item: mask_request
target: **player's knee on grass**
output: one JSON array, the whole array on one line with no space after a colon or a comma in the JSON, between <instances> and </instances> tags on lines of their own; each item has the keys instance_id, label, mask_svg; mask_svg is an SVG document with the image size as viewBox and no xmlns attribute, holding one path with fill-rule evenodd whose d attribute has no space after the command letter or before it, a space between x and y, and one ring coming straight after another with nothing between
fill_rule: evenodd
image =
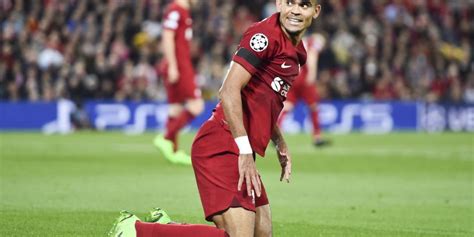
<instances>
[{"instance_id":1,"label":"player's knee on grass","mask_svg":"<svg viewBox=\"0 0 474 237\"><path fill-rule=\"evenodd\" d=\"M220 229L225 230L225 225L224 220L222 216L223 215L215 215L212 219L212 220L214 223L216 227L216 228Z\"/></svg>"},{"instance_id":2,"label":"player's knee on grass","mask_svg":"<svg viewBox=\"0 0 474 237\"><path fill-rule=\"evenodd\" d=\"M272 224L270 207L269 205L265 205L256 208L255 232L255 237L271 237L272 235Z\"/></svg>"},{"instance_id":3,"label":"player's knee on grass","mask_svg":"<svg viewBox=\"0 0 474 237\"><path fill-rule=\"evenodd\" d=\"M221 215L224 223L226 233L232 237L236 236L241 237L254 237L255 221L255 213L240 207L236 208L230 208Z\"/></svg>"},{"instance_id":4,"label":"player's knee on grass","mask_svg":"<svg viewBox=\"0 0 474 237\"><path fill-rule=\"evenodd\" d=\"M186 109L192 114L195 116L197 116L203 112L204 108L204 101L201 99L193 99L188 101L187 101L186 105Z\"/></svg>"},{"instance_id":5,"label":"player's knee on grass","mask_svg":"<svg viewBox=\"0 0 474 237\"><path fill-rule=\"evenodd\" d=\"M259 226L255 228L255 237L272 237L272 229L271 224L267 225L259 225Z\"/></svg>"}]
</instances>

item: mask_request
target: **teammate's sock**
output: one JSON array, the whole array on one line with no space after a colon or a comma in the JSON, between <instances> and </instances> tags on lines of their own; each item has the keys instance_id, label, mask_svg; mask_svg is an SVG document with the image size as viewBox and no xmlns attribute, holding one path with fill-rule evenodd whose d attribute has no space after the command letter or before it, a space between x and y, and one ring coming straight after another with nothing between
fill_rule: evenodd
<instances>
[{"instance_id":1,"label":"teammate's sock","mask_svg":"<svg viewBox=\"0 0 474 237\"><path fill-rule=\"evenodd\" d=\"M192 113L187 110L183 110L180 115L176 118L177 120L176 125L175 123L176 128L175 128L178 132L186 125L194 119L195 117Z\"/></svg>"},{"instance_id":2,"label":"teammate's sock","mask_svg":"<svg viewBox=\"0 0 474 237\"><path fill-rule=\"evenodd\" d=\"M176 151L177 149L177 133L175 130L176 124L178 121L177 122L177 117L168 117L168 120L166 126L166 132L164 138L172 142L173 144L173 150Z\"/></svg>"},{"instance_id":3,"label":"teammate's sock","mask_svg":"<svg viewBox=\"0 0 474 237\"><path fill-rule=\"evenodd\" d=\"M330 145L332 143L330 140L324 139L322 138L320 125L319 122L318 111L316 110L312 110L311 113L311 117L313 128L313 144L317 147L322 147Z\"/></svg>"},{"instance_id":4,"label":"teammate's sock","mask_svg":"<svg viewBox=\"0 0 474 237\"><path fill-rule=\"evenodd\" d=\"M313 129L313 137L315 140L320 139L321 135L321 130L319 120L318 111L316 110L311 110L311 118Z\"/></svg>"},{"instance_id":5,"label":"teammate's sock","mask_svg":"<svg viewBox=\"0 0 474 237\"><path fill-rule=\"evenodd\" d=\"M288 112L287 111L283 111L279 114L281 115L278 117L277 123L280 128Z\"/></svg>"},{"instance_id":6,"label":"teammate's sock","mask_svg":"<svg viewBox=\"0 0 474 237\"><path fill-rule=\"evenodd\" d=\"M169 124L167 126L167 131L165 135L165 138L173 142L174 146L174 150L176 151L178 146L177 141L177 136L180 130L193 119L194 119L194 115L189 112L190 111L184 110L176 117L168 119Z\"/></svg>"},{"instance_id":7,"label":"teammate's sock","mask_svg":"<svg viewBox=\"0 0 474 237\"><path fill-rule=\"evenodd\" d=\"M137 232L137 237L192 237L196 236L219 237L230 237L225 231L209 225L182 224L169 224L149 223L137 221L135 224L136 234Z\"/></svg>"},{"instance_id":8,"label":"teammate's sock","mask_svg":"<svg viewBox=\"0 0 474 237\"><path fill-rule=\"evenodd\" d=\"M175 126L177 119L176 117L168 117L166 125L165 139L170 140L173 135L172 132L174 131L172 131Z\"/></svg>"}]
</instances>

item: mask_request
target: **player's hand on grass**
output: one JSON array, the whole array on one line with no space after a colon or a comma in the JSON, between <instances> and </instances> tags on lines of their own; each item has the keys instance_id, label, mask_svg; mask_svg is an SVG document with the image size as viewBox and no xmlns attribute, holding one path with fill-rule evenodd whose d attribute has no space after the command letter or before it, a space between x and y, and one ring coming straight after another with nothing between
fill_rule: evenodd
<instances>
[{"instance_id":1,"label":"player's hand on grass","mask_svg":"<svg viewBox=\"0 0 474 237\"><path fill-rule=\"evenodd\" d=\"M167 78L169 83L173 84L177 82L179 77L179 72L177 68L178 67L169 66L168 69L168 73Z\"/></svg>"},{"instance_id":2,"label":"player's hand on grass","mask_svg":"<svg viewBox=\"0 0 474 237\"><path fill-rule=\"evenodd\" d=\"M290 156L288 148L285 142L282 141L277 144L276 145L277 154L282 170L281 169L281 174L280 181L286 180L287 183L291 182L290 181L292 165L291 156Z\"/></svg>"},{"instance_id":3,"label":"player's hand on grass","mask_svg":"<svg viewBox=\"0 0 474 237\"><path fill-rule=\"evenodd\" d=\"M261 184L259 176L252 154L240 154L238 163L239 167L239 173L238 190L240 191L243 183L245 179L245 181L247 189L248 196L252 196L252 190L254 190L257 196L260 197L261 193Z\"/></svg>"}]
</instances>

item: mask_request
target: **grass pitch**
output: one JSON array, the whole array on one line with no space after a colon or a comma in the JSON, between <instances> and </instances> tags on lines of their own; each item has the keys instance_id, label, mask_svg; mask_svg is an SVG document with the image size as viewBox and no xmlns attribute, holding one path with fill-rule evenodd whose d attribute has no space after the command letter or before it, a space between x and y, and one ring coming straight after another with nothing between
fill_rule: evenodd
<instances>
[{"instance_id":1,"label":"grass pitch","mask_svg":"<svg viewBox=\"0 0 474 237\"><path fill-rule=\"evenodd\" d=\"M257 165L269 195L274 221L274 236L474 236L474 203L473 199L474 139L472 134L427 134L400 133L385 135L332 135L334 146L318 150L309 143L308 135L286 135L293 158L294 165L292 182L288 184L279 182L280 171L273 148L269 146L266 159L258 159ZM105 236L120 209L128 209L142 218L148 209L159 206L165 209L174 220L191 223L205 223L194 178L192 168L173 165L163 159L152 145L153 134L127 136L120 133L80 133L64 136L46 136L34 133L0 133L0 236ZM181 142L182 147L189 150L193 134L183 134Z\"/></svg>"}]
</instances>

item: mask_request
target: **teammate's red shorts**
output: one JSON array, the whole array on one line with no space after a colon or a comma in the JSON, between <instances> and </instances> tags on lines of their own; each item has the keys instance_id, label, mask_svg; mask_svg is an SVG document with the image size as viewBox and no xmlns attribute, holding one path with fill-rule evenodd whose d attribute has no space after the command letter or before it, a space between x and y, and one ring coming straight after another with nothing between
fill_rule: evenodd
<instances>
[{"instance_id":1,"label":"teammate's red shorts","mask_svg":"<svg viewBox=\"0 0 474 237\"><path fill-rule=\"evenodd\" d=\"M221 119L217 118L213 115L209 120L204 123L198 132L192 146L191 154L193 167L203 207L206 220L211 222L213 216L224 212L231 207L242 207L248 210L255 212L255 208L269 203L264 186L262 181L262 192L260 197L248 196L245 181L240 191L238 191L238 182L239 178L238 163L239 152L227 124Z\"/></svg>"},{"instance_id":2,"label":"teammate's red shorts","mask_svg":"<svg viewBox=\"0 0 474 237\"><path fill-rule=\"evenodd\" d=\"M200 89L195 86L194 80L185 80L180 77L178 82L172 84L170 83L165 83L165 85L167 93L168 103L183 103L191 99L196 99L201 97L201 93ZM194 75L192 78L194 79Z\"/></svg>"},{"instance_id":3,"label":"teammate's red shorts","mask_svg":"<svg viewBox=\"0 0 474 237\"><path fill-rule=\"evenodd\" d=\"M317 103L319 100L319 96L317 92L316 87L313 85L308 85L305 80L300 79L302 80L296 80L294 84L292 86L287 95L287 96L286 100L294 104L300 99L304 101L307 105L311 105Z\"/></svg>"},{"instance_id":4,"label":"teammate's red shorts","mask_svg":"<svg viewBox=\"0 0 474 237\"><path fill-rule=\"evenodd\" d=\"M185 69L179 68L179 76L178 81L174 83L170 83L167 79L167 62L165 61L160 64L160 70L159 68L160 73L164 78L164 83L167 93L168 103L183 103L187 101L187 100L201 98L201 93L200 89L196 86L195 79L195 74L191 66L189 66Z\"/></svg>"}]
</instances>

